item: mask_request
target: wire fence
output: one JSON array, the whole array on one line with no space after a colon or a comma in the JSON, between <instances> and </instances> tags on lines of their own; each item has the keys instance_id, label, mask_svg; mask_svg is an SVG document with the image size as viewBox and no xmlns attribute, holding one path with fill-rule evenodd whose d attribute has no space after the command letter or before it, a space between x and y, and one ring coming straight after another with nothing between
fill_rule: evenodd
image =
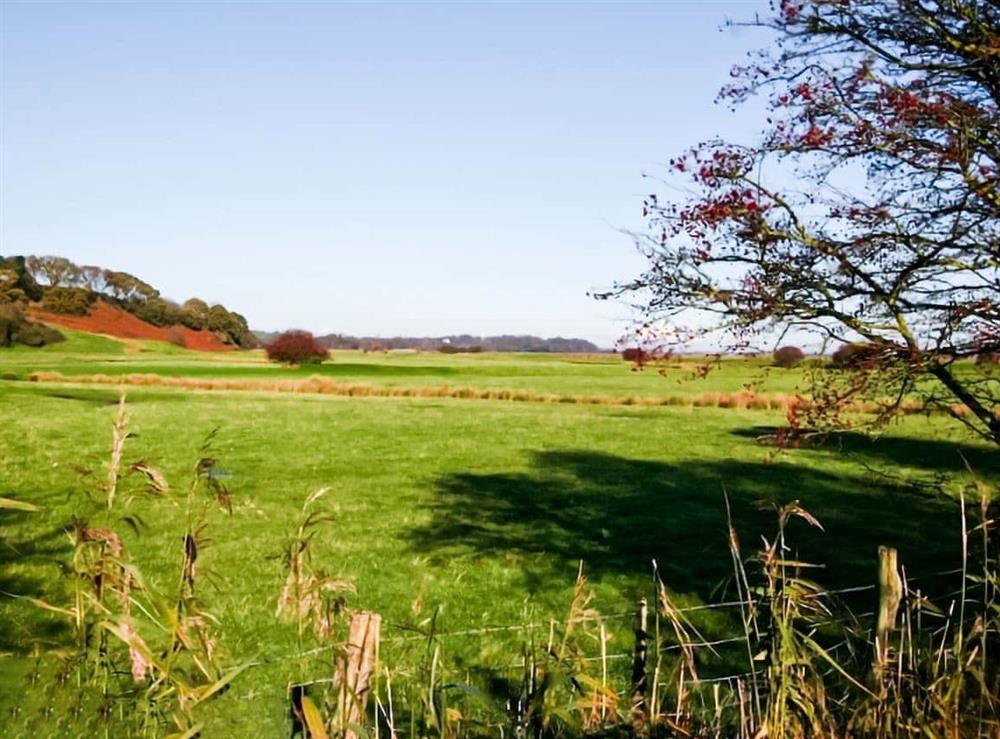
<instances>
[{"instance_id":1,"label":"wire fence","mask_svg":"<svg viewBox=\"0 0 1000 739\"><path fill-rule=\"evenodd\" d=\"M423 630L410 624L386 622L387 627L398 632L381 639L381 645L403 645L420 642L439 643L458 638L474 638L503 634L520 634L584 623L597 624L616 622L636 622L639 616L639 609L609 614L594 614L576 618L537 620L512 624L503 624L453 630ZM735 644L747 645L747 635L710 639L686 640L667 639L655 645L655 654L666 654L679 651L708 650ZM303 660L325 654L329 655L331 663L335 659L338 647L332 643L293 653L260 658L250 663L251 666L263 666ZM739 611L743 614L756 605L744 600L729 600L713 603L705 603L672 608L674 614L683 615L709 611ZM704 684L731 683L737 680L748 680L759 674L754 670L706 677L689 677L683 682ZM635 651L577 657L576 661L584 663L621 662L635 659ZM873 593L879 588L875 583L820 591L819 595L827 597ZM906 579L909 593L915 593L910 584L963 573L961 567ZM527 657L522 657L499 665L510 670L524 670L527 666ZM877 614L873 611L850 614L856 622L871 619ZM836 652L852 645L851 641L843 640L827 647L827 651ZM333 676L308 681L303 684L318 684L334 682ZM815 623L816 627L831 626L840 622L832 617L829 621ZM873 640L856 636L853 645L864 642L871 646ZM965 591L959 590L943 594L940 598L952 598ZM288 690L275 686L274 690L257 691L256 695ZM465 670L473 672L478 668L466 665ZM488 669L497 669L496 664Z\"/></svg>"}]
</instances>

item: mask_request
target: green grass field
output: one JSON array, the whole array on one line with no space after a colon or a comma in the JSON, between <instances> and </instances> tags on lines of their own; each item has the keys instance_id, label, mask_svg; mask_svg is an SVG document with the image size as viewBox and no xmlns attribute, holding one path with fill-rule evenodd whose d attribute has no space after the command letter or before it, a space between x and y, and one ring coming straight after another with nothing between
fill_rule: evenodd
<instances>
[{"instance_id":1,"label":"green grass field","mask_svg":"<svg viewBox=\"0 0 1000 739\"><path fill-rule=\"evenodd\" d=\"M301 648L294 627L276 621L275 604L285 576L279 556L309 493L330 485L322 503L335 515L314 540L315 558L331 573L354 581L350 604L382 613L387 622L384 656L406 659L408 630L440 609L437 626L445 632L530 623L544 624L567 609L580 560L594 585L598 610L625 615L650 588L652 559L682 604L702 603L723 598L730 565L726 543L725 492L742 540L750 548L773 529L773 515L757 503L798 500L825 524L823 533L796 524L791 532L801 558L827 564L819 579L831 587L871 583L877 544L894 545L913 576L954 568L960 556L957 502L914 491L912 484L945 473L961 475L965 462L983 476L997 472L995 454L945 418L908 417L875 442L851 435L773 457L754 437L783 420L779 412L711 408L594 406L451 399L352 398L134 388L127 391L131 430L125 460L145 459L163 471L175 492L165 499L139 496L104 521L126 511L139 516L146 526L125 536L125 548L154 589L170 590L176 577L183 523L181 496L204 438L215 428L214 453L234 496L233 512L212 511L201 565L213 584L201 594L220 621L222 650L235 662L255 661L207 711L205 736L277 736L287 734L286 683L326 669L314 662L283 659ZM8 380L0 381L0 495L36 504L39 512L0 511L0 620L0 712L12 736L35 734L61 720L61 736L71 736L72 718L45 713L52 702L45 655L57 652L67 637L62 621L14 595L65 603L68 591L58 566L72 551L65 530L73 516L90 509L76 464L98 469L108 457L118 394L116 389ZM155 344L129 344L73 333L67 343L40 350L18 349L0 351L0 376L20 378L37 369L69 374L146 372L195 377L293 376L319 373L372 384L441 385L636 396L711 390L734 391L759 379L770 392L793 392L803 378L796 371L765 371L759 362L730 360L705 380L632 372L622 359L549 356L338 353L322 368L290 369L270 366L258 355L199 355ZM455 637L444 642L454 662L470 670L505 671L529 631ZM701 619L707 637L731 626L720 615ZM628 648L628 620L614 633L613 652Z\"/></svg>"},{"instance_id":2,"label":"green grass field","mask_svg":"<svg viewBox=\"0 0 1000 739\"><path fill-rule=\"evenodd\" d=\"M617 355L473 354L446 355L435 352L405 353L365 353L358 351L336 351L324 365L291 368L267 362L262 351L221 354L191 352L157 342L119 342L107 338L67 331L68 342L38 349L16 347L0 357L0 371L22 376L32 371L58 371L67 375L96 374L123 375L132 373L219 379L301 379L316 375L340 381L394 387L464 387L480 389L503 389L569 395L606 395L614 397L663 397L668 395L709 392L738 392L749 384L761 392L794 393L804 379L801 370L772 370L764 360L723 360L706 378L696 378L697 368L704 362L693 360L670 362L661 376L658 366L635 371Z\"/></svg>"}]
</instances>

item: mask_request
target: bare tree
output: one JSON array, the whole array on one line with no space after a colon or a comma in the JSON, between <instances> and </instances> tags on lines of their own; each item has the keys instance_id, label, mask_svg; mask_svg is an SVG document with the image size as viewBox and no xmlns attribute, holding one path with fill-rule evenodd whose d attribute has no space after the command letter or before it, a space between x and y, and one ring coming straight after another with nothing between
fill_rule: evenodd
<instances>
[{"instance_id":1,"label":"bare tree","mask_svg":"<svg viewBox=\"0 0 1000 739\"><path fill-rule=\"evenodd\" d=\"M81 284L83 276L80 268L67 258L55 256L31 256L26 259L26 267L34 279L52 287L72 287Z\"/></svg>"},{"instance_id":2,"label":"bare tree","mask_svg":"<svg viewBox=\"0 0 1000 739\"><path fill-rule=\"evenodd\" d=\"M99 266L89 265L85 265L80 267L82 277L83 285L94 292L100 294L105 292L107 283L106 279L107 271Z\"/></svg>"}]
</instances>

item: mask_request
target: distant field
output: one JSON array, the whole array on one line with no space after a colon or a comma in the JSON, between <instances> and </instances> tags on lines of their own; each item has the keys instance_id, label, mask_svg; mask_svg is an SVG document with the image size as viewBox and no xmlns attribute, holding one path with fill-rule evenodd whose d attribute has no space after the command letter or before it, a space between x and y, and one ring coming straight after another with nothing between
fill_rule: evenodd
<instances>
[{"instance_id":1,"label":"distant field","mask_svg":"<svg viewBox=\"0 0 1000 739\"><path fill-rule=\"evenodd\" d=\"M729 570L723 493L728 493L741 538L750 548L773 528L773 516L756 504L799 499L827 528L822 534L795 523L791 534L801 558L826 563L821 579L831 586L871 582L877 544L896 545L911 574L935 573L953 567L959 556L957 503L915 493L906 483L964 469L963 457L982 475L999 472L993 450L969 439L943 418L907 418L876 443L850 436L773 458L753 437L782 420L781 413L735 409L601 406L424 399L314 397L136 388L128 391L132 432L125 458L146 460L162 469L176 492L167 500L139 497L127 508L147 524L139 534L127 532L124 545L154 587L170 588L176 569L182 511L175 495L184 487L204 437L216 427L215 452L235 496L232 516L217 511L208 518L211 542L202 562L216 583L203 595L220 618L223 649L236 661L257 661L213 707L204 736L278 736L287 733L285 684L325 666L279 659L299 650L294 628L275 621L275 604L284 578L279 555L306 496L322 486L332 486L324 501L336 517L315 540L316 556L332 574L352 579L358 591L350 603L385 614L390 638L441 609L440 626L449 631L538 622L564 614L581 559L597 591L594 605L607 614L627 613L649 588L652 558L681 603L704 603L724 595ZM193 377L307 376L316 373L375 384L443 385L650 396L680 392L735 391L760 377L769 392L793 392L803 376L795 371L765 371L760 362L728 360L705 380L686 380L687 370L635 373L618 357L337 353L329 365L293 370L268 365L259 354L197 355L175 348L74 334L66 344L44 349L0 351L0 377L53 369L67 374L144 372ZM56 564L70 553L65 527L81 506L83 484L71 465L99 466L109 453L116 389L0 380L0 494L39 505L39 513L0 512L0 591L61 602L68 596ZM35 668L34 650L56 650L66 635L56 619L9 595L0 604L0 714L29 733L47 697L24 691ZM471 670L505 670L525 633L455 638L447 643L453 658ZM729 626L717 617L699 620L709 638ZM614 633L614 650L628 646L628 622ZM893 471L895 483L874 477L865 467ZM387 659L406 650L402 641L385 645Z\"/></svg>"},{"instance_id":2,"label":"distant field","mask_svg":"<svg viewBox=\"0 0 1000 739\"><path fill-rule=\"evenodd\" d=\"M503 389L567 395L607 395L613 397L658 397L709 392L738 392L748 387L760 392L794 394L804 381L803 371L771 368L767 360L725 359L705 377L696 376L703 359L685 359L649 366L638 372L618 355L485 354L397 353L332 352L332 359L322 365L290 368L267 362L262 351L220 354L190 352L157 342L121 342L97 336L69 332L68 342L37 350L19 347L0 356L0 371L22 375L32 371L59 371L67 375L92 374L152 374L198 378L255 379L305 378L316 375L345 382L397 387L464 387L480 389Z\"/></svg>"}]
</instances>

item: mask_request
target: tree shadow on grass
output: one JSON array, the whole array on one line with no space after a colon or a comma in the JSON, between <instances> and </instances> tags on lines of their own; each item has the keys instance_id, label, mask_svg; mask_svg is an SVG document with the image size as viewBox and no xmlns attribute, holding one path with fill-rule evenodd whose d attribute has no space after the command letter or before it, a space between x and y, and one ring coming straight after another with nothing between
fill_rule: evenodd
<instances>
[{"instance_id":1,"label":"tree shadow on grass","mask_svg":"<svg viewBox=\"0 0 1000 739\"><path fill-rule=\"evenodd\" d=\"M24 383L2 387L5 395L14 395L73 402L96 407L113 407L118 405L121 393L120 389L67 387L58 387L53 389L46 385L33 383ZM129 388L128 405L133 406L140 403L189 402L185 394L174 391L164 391L151 388L143 388L137 392L133 388Z\"/></svg>"},{"instance_id":2,"label":"tree shadow on grass","mask_svg":"<svg viewBox=\"0 0 1000 739\"><path fill-rule=\"evenodd\" d=\"M655 558L666 582L677 591L709 600L733 572L727 545L727 522L724 489L728 491L733 521L746 554L760 546L761 536L773 536L776 518L773 509L759 505L797 500L823 523L823 533L797 521L790 528L789 539L799 559L825 565L825 570L810 574L829 588L872 584L877 546L883 544L897 547L910 574L933 573L957 567L960 536L958 504L874 479L859 468L857 476L840 476L782 459L757 463L695 460L672 464L587 451L564 450L534 453L531 473L489 474L454 474L439 480L437 495L429 505L431 521L410 533L412 548L437 559L513 554L525 555L525 581L528 586L564 581L567 568L582 559L592 579L622 576L645 580Z\"/></svg>"},{"instance_id":3,"label":"tree shadow on grass","mask_svg":"<svg viewBox=\"0 0 1000 739\"><path fill-rule=\"evenodd\" d=\"M25 653L32 651L35 645L48 646L63 644L69 634L66 621L30 603L31 598L49 599L53 584L34 574L27 574L15 566L24 563L57 562L66 552L66 537L63 527L55 527L23 538L0 540L0 605L6 612L0 619L6 626L0 630L0 652ZM18 525L18 519L36 514L7 511L0 515L0 522L8 532L14 530L22 531L24 527ZM54 566L49 569L52 578L58 578L58 569Z\"/></svg>"},{"instance_id":4,"label":"tree shadow on grass","mask_svg":"<svg viewBox=\"0 0 1000 739\"><path fill-rule=\"evenodd\" d=\"M932 474L951 474L964 472L966 465L978 476L989 477L1000 474L1000 457L994 448L984 443L974 443L907 438L895 436L873 437L857 432L841 432L821 435L809 441L806 448L818 452L852 457L878 471L883 471L891 475L892 469L899 466L916 468ZM754 426L736 430L732 433L738 437L755 439L775 434L778 428L771 426Z\"/></svg>"}]
</instances>

